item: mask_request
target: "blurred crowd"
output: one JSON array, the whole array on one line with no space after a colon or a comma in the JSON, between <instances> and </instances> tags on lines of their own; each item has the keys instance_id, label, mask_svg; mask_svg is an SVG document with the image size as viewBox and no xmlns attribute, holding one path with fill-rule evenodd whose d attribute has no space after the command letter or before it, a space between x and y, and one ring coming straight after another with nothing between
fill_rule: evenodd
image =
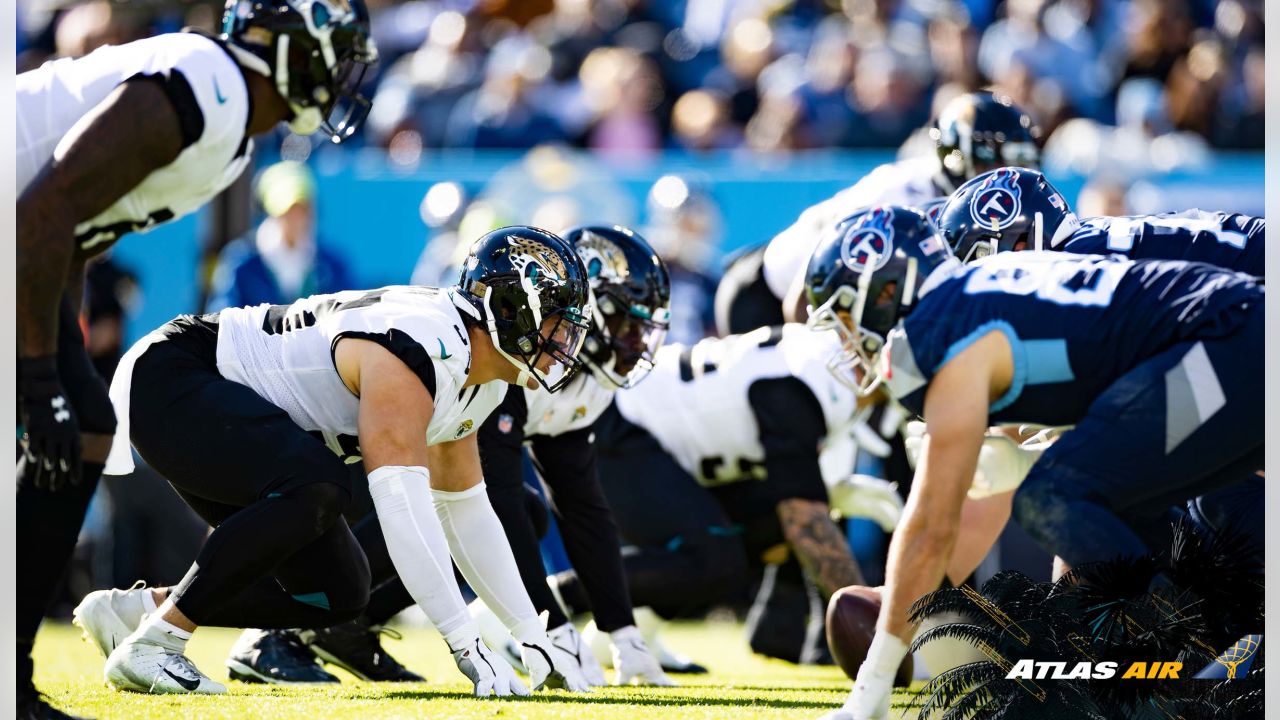
<instances>
[{"instance_id":1,"label":"blurred crowd","mask_svg":"<svg viewBox=\"0 0 1280 720\"><path fill-rule=\"evenodd\" d=\"M1263 147L1263 0L537 0L367 0L382 61L372 82L373 110L363 141L392 149L393 158L409 161L428 148L525 148L552 141L608 153L647 155L663 149L780 151L830 147L898 147L957 93L994 85L1031 113L1041 127L1049 156L1084 172L1120 151L1126 159L1164 169L1163 165L1192 162L1209 148ZM219 4L165 0L68 2L23 0L20 6L20 70L52 54L76 56L106 42L119 42L188 25L215 30Z\"/></svg>"}]
</instances>

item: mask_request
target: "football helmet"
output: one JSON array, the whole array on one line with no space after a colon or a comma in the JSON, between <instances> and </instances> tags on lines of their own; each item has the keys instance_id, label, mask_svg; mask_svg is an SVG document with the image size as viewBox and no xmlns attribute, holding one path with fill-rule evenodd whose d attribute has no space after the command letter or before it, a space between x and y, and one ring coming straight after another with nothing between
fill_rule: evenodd
<instances>
[{"instance_id":1,"label":"football helmet","mask_svg":"<svg viewBox=\"0 0 1280 720\"><path fill-rule=\"evenodd\" d=\"M521 371L516 384L527 386L527 379L534 378L546 391L555 392L567 385L581 367L579 354L590 325L591 307L586 272L581 260L566 241L547 231L527 226L500 227L474 242L464 263L458 285L459 293L477 312L471 317L485 326L497 351ZM545 370L540 367L548 356L553 360L552 366Z\"/></svg>"},{"instance_id":2,"label":"football helmet","mask_svg":"<svg viewBox=\"0 0 1280 720\"><path fill-rule=\"evenodd\" d=\"M844 219L821 241L811 259L806 274L806 289L809 306L809 327L819 330L834 329L841 340L841 346L829 359L828 368L836 378L863 396L871 394L882 382L876 364L888 332L911 311L920 296L927 277L946 264L958 265L936 227L917 209L893 206L867 208Z\"/></svg>"},{"instance_id":3,"label":"football helmet","mask_svg":"<svg viewBox=\"0 0 1280 720\"><path fill-rule=\"evenodd\" d=\"M928 219L936 225L938 224L942 209L948 200L948 196L941 196L921 203L916 206Z\"/></svg>"},{"instance_id":4,"label":"football helmet","mask_svg":"<svg viewBox=\"0 0 1280 720\"><path fill-rule=\"evenodd\" d=\"M353 135L368 113L371 103L358 92L367 68L377 61L377 50L370 33L370 21L363 0L228 0L223 16L222 35L240 64L265 76L271 80L292 111L289 127L295 133L307 136L323 128L336 144Z\"/></svg>"},{"instance_id":5,"label":"football helmet","mask_svg":"<svg viewBox=\"0 0 1280 720\"><path fill-rule=\"evenodd\" d=\"M952 194L941 211L937 225L957 258L966 263L999 252L1028 249L1052 249L1080 227L1080 223L1062 196L1038 170L1010 167L988 172L969 181Z\"/></svg>"},{"instance_id":6,"label":"football helmet","mask_svg":"<svg viewBox=\"0 0 1280 720\"><path fill-rule=\"evenodd\" d=\"M1006 166L1038 167L1040 154L1037 142L1040 132L1028 114L1013 104L1007 97L983 91L964 94L954 99L944 107L929 134L934 140L941 167L944 190L953 191L961 184L988 170Z\"/></svg>"},{"instance_id":7,"label":"football helmet","mask_svg":"<svg viewBox=\"0 0 1280 720\"><path fill-rule=\"evenodd\" d=\"M652 370L656 353L665 340L669 324L670 282L666 265L643 237L627 228L616 226L587 226L570 229L562 236L574 247L584 264L593 298L593 322L584 344L583 359L593 374L604 387L618 389L632 387Z\"/></svg>"}]
</instances>

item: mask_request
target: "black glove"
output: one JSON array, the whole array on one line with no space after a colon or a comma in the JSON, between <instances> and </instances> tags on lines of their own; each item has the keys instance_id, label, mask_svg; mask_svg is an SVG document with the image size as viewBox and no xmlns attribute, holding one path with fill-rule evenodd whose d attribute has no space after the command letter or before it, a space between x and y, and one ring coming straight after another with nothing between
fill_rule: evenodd
<instances>
[{"instance_id":1,"label":"black glove","mask_svg":"<svg viewBox=\"0 0 1280 720\"><path fill-rule=\"evenodd\" d=\"M77 418L58 377L55 358L50 356L18 360L19 394L25 438L24 461L33 469L29 475L37 488L55 492L69 483L78 484L80 480L81 437Z\"/></svg>"}]
</instances>

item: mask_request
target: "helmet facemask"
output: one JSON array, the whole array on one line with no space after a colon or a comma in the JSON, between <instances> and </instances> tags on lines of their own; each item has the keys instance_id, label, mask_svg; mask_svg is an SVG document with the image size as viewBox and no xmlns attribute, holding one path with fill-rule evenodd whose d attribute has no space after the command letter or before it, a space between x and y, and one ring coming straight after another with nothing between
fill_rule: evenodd
<instances>
[{"instance_id":1,"label":"helmet facemask","mask_svg":"<svg viewBox=\"0 0 1280 720\"><path fill-rule=\"evenodd\" d=\"M639 303L627 303L625 299L608 292L604 292L593 298L593 321L585 359L594 376L605 388L624 389L632 387L642 380L654 367L657 351L664 344L669 325L669 310L665 307L654 309Z\"/></svg>"},{"instance_id":2,"label":"helmet facemask","mask_svg":"<svg viewBox=\"0 0 1280 720\"><path fill-rule=\"evenodd\" d=\"M515 384L528 388L528 379L535 379L540 386L553 393L567 386L583 365L578 356L590 326L583 311L572 307L555 310L551 315L544 317L539 285L554 281L547 278L540 279L521 274L520 283L527 299L527 307L513 313L510 309L493 308L493 287L486 287L482 301L490 337L497 352L520 371ZM505 325L514 325L518 333L500 333L498 325L501 319ZM548 357L553 364L545 370L540 367Z\"/></svg>"}]
</instances>

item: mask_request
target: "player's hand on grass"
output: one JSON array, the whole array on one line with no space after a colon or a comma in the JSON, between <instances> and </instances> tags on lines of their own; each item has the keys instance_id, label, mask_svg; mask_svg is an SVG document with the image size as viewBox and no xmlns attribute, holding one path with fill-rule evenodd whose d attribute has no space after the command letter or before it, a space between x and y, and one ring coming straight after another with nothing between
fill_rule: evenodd
<instances>
[{"instance_id":1,"label":"player's hand on grass","mask_svg":"<svg viewBox=\"0 0 1280 720\"><path fill-rule=\"evenodd\" d=\"M22 459L35 471L29 475L37 488L55 492L68 484L79 484L81 441L78 420L58 376L55 357L19 359L19 392L22 424L26 435L26 443Z\"/></svg>"},{"instance_id":2,"label":"player's hand on grass","mask_svg":"<svg viewBox=\"0 0 1280 720\"><path fill-rule=\"evenodd\" d=\"M552 643L549 637L544 634L531 642L521 642L521 658L529 673L530 683L535 691L545 688L565 689L577 692L590 692L590 685L585 678L577 661L574 656Z\"/></svg>"},{"instance_id":3,"label":"player's hand on grass","mask_svg":"<svg viewBox=\"0 0 1280 720\"><path fill-rule=\"evenodd\" d=\"M547 632L548 636L553 644L558 648L565 651L574 657L583 676L589 685L595 687L608 685L603 671L592 650L571 622L567 622L560 626Z\"/></svg>"},{"instance_id":4,"label":"player's hand on grass","mask_svg":"<svg viewBox=\"0 0 1280 720\"><path fill-rule=\"evenodd\" d=\"M516 695L527 696L532 693L517 676L509 664L493 651L477 636L460 649L452 651L453 657L460 671L473 683L475 695L479 697Z\"/></svg>"},{"instance_id":5,"label":"player's hand on grass","mask_svg":"<svg viewBox=\"0 0 1280 720\"><path fill-rule=\"evenodd\" d=\"M859 670L851 693L839 712L848 714L837 716L851 720L884 720L888 717L895 676L898 668L908 651L908 646L899 637L878 630Z\"/></svg>"},{"instance_id":6,"label":"player's hand on grass","mask_svg":"<svg viewBox=\"0 0 1280 720\"><path fill-rule=\"evenodd\" d=\"M627 626L611 633L613 664L616 669L616 684L621 685L635 684L661 686L676 686L677 684L664 672L658 659L652 654L643 640L640 631L634 626Z\"/></svg>"}]
</instances>

